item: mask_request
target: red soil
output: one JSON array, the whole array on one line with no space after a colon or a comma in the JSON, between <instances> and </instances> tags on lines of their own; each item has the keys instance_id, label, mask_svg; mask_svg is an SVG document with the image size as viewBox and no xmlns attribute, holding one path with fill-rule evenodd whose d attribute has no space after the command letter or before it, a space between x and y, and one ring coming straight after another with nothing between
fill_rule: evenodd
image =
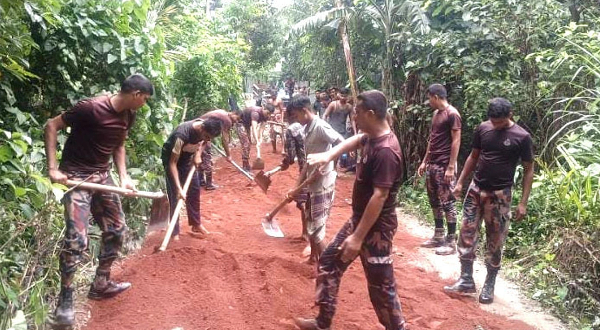
<instances>
[{"instance_id":1,"label":"red soil","mask_svg":"<svg viewBox=\"0 0 600 330\"><path fill-rule=\"evenodd\" d=\"M166 252L152 253L160 243L165 231L157 231L149 234L141 251L114 267L115 278L132 282L132 289L114 299L97 302L91 301L91 317L86 328L90 330L121 329L156 329L167 330L178 328L199 330L258 329L294 329L292 317L316 315L317 310L314 306L315 275L312 267L303 263L302 252L306 244L298 238L301 232L299 212L292 202L276 216L287 237L280 239L268 237L262 230L260 223L261 217L276 205L288 189L292 187L298 174L296 164L287 171L276 174L267 195L222 159L216 162L215 180L221 188L210 192L202 191L201 201L202 219L205 227L213 233L203 240L187 234L189 227L182 221L183 233L180 242L171 242ZM410 329L435 329L456 330L479 329L533 329L525 323L482 311L474 298L453 299L443 293L442 287L448 283L432 273L428 273L406 262L420 257L417 249L422 240L406 233L401 223L394 242L397 250L394 266L401 304ZM351 265L343 279L333 328L338 330L381 329L368 297L366 282L359 259ZM335 204L328 224L328 239L332 237L351 214L350 198L354 176L342 175L337 180ZM267 151L263 155L268 170L279 163L281 156Z\"/></svg>"}]
</instances>

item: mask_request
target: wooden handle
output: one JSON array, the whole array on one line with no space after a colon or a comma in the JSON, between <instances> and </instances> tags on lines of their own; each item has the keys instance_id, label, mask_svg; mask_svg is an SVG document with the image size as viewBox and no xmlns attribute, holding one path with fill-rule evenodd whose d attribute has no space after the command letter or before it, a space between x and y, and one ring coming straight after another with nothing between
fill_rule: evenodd
<instances>
[{"instance_id":1,"label":"wooden handle","mask_svg":"<svg viewBox=\"0 0 600 330\"><path fill-rule=\"evenodd\" d=\"M168 228L162 243L158 251L163 251L166 249L179 216L179 214L183 206L184 200L178 199L173 215L170 220ZM183 189L184 193L186 193L191 183L191 181L196 170L196 166L192 166L186 179Z\"/></svg>"},{"instance_id":2,"label":"wooden handle","mask_svg":"<svg viewBox=\"0 0 600 330\"><path fill-rule=\"evenodd\" d=\"M282 167L280 166L278 166L273 169L264 173L265 176L268 177L269 177L280 171L281 171Z\"/></svg>"},{"instance_id":3,"label":"wooden handle","mask_svg":"<svg viewBox=\"0 0 600 330\"><path fill-rule=\"evenodd\" d=\"M141 197L155 199L159 199L165 197L164 193L160 192L156 192L136 191L115 186L111 186L94 183L72 180L67 180L67 186L75 187L84 189L95 190L114 193L136 197Z\"/></svg>"},{"instance_id":4,"label":"wooden handle","mask_svg":"<svg viewBox=\"0 0 600 330\"><path fill-rule=\"evenodd\" d=\"M265 219L270 222L279 211L286 205L294 199L292 198L286 198L280 202L274 209L265 216ZM311 182L313 178L317 178L315 177L320 174L319 170L316 170L310 177L306 179L298 186L294 189L293 194L293 196L297 194Z\"/></svg>"},{"instance_id":5,"label":"wooden handle","mask_svg":"<svg viewBox=\"0 0 600 330\"><path fill-rule=\"evenodd\" d=\"M231 163L231 164L249 179L249 180L254 181L254 177L249 173L232 160ZM219 148L213 145L212 147L219 153L224 157L226 157L226 154Z\"/></svg>"}]
</instances>

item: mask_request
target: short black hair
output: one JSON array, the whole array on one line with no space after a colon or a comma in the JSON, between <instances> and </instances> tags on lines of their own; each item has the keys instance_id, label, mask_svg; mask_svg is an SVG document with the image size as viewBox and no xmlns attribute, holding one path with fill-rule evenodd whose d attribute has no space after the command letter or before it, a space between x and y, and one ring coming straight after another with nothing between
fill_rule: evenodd
<instances>
[{"instance_id":1,"label":"short black hair","mask_svg":"<svg viewBox=\"0 0 600 330\"><path fill-rule=\"evenodd\" d=\"M311 102L309 97L305 95L297 95L292 98L287 107L287 109L288 113L303 110L301 109L306 108L310 109L311 107Z\"/></svg>"},{"instance_id":2,"label":"short black hair","mask_svg":"<svg viewBox=\"0 0 600 330\"><path fill-rule=\"evenodd\" d=\"M433 84L428 87L428 94L431 95L440 97L442 99L447 99L447 91L445 87L443 85L439 84L435 83L437 84Z\"/></svg>"},{"instance_id":3,"label":"short black hair","mask_svg":"<svg viewBox=\"0 0 600 330\"><path fill-rule=\"evenodd\" d=\"M487 112L488 118L509 118L512 110L512 104L506 99L499 97L497 97L490 100Z\"/></svg>"},{"instance_id":4,"label":"short black hair","mask_svg":"<svg viewBox=\"0 0 600 330\"><path fill-rule=\"evenodd\" d=\"M270 112L271 113L275 111L275 108L273 104L267 103L264 108Z\"/></svg>"},{"instance_id":5,"label":"short black hair","mask_svg":"<svg viewBox=\"0 0 600 330\"><path fill-rule=\"evenodd\" d=\"M350 90L349 89L344 87L345 88L341 88L339 91L340 94L344 95L348 95L350 94Z\"/></svg>"},{"instance_id":6,"label":"short black hair","mask_svg":"<svg viewBox=\"0 0 600 330\"><path fill-rule=\"evenodd\" d=\"M207 133L212 137L216 137L220 135L222 130L222 124L220 120L215 118L210 117L210 118L205 119L202 124L202 130Z\"/></svg>"},{"instance_id":7,"label":"short black hair","mask_svg":"<svg viewBox=\"0 0 600 330\"><path fill-rule=\"evenodd\" d=\"M377 118L381 120L386 120L388 102L386 97L381 91L375 90L371 90L362 93L357 96L357 100L362 102L362 104L366 110L373 110Z\"/></svg>"},{"instance_id":8,"label":"short black hair","mask_svg":"<svg viewBox=\"0 0 600 330\"><path fill-rule=\"evenodd\" d=\"M151 82L148 78L141 74L133 74L128 77L122 82L121 87L121 92L125 93L129 93L133 92L138 91L142 92L143 94L152 95L154 94L154 88Z\"/></svg>"}]
</instances>

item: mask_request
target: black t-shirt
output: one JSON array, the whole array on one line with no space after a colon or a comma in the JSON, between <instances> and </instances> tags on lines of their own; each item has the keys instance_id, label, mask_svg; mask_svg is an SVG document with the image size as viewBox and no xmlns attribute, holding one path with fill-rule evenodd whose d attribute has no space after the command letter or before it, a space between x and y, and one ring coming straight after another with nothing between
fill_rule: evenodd
<instances>
[{"instance_id":1,"label":"black t-shirt","mask_svg":"<svg viewBox=\"0 0 600 330\"><path fill-rule=\"evenodd\" d=\"M365 135L361 141L362 148L357 163L356 179L354 184L352 201L353 209L353 220L358 222L362 216L373 193L375 187L385 188L389 189L389 194L384 204L380 214L373 228L384 230L396 229L397 223L395 210L396 204L396 197L401 181L403 172L402 167L401 151L397 137L392 132L374 139L370 139Z\"/></svg>"},{"instance_id":2,"label":"black t-shirt","mask_svg":"<svg viewBox=\"0 0 600 330\"><path fill-rule=\"evenodd\" d=\"M480 154L474 179L475 183L482 189L487 190L501 190L513 185L515 172L518 160L529 162L533 160L533 144L530 134L516 123L511 127L500 130L495 130L491 122L487 121L479 125L475 131L473 140L472 147L480 150Z\"/></svg>"},{"instance_id":3,"label":"black t-shirt","mask_svg":"<svg viewBox=\"0 0 600 330\"><path fill-rule=\"evenodd\" d=\"M105 171L109 170L111 157L116 149L122 145L135 121L135 110L125 110L117 113L110 102L110 94L80 101L71 109L62 113L61 118L72 129L65 144L59 168L63 171L68 172L72 171L85 172Z\"/></svg>"},{"instance_id":4,"label":"black t-shirt","mask_svg":"<svg viewBox=\"0 0 600 330\"><path fill-rule=\"evenodd\" d=\"M202 138L193 127L194 122L202 120L197 119L182 123L171 133L167 140L163 145L161 156L164 165L166 166L170 159L172 153L179 154L178 164L184 164L190 161L194 153L198 150L198 146L202 139Z\"/></svg>"}]
</instances>

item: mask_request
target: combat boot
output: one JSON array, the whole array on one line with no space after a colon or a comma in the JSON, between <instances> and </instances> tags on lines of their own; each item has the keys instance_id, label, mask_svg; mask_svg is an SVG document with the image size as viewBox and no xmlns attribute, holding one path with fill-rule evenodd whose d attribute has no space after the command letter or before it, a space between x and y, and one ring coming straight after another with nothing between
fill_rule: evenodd
<instances>
[{"instance_id":1,"label":"combat boot","mask_svg":"<svg viewBox=\"0 0 600 330\"><path fill-rule=\"evenodd\" d=\"M90 289L88 294L88 298L94 300L101 300L111 298L125 291L131 287L131 283L127 282L115 282L109 279L109 274L104 274L102 275L96 275L95 281L91 284Z\"/></svg>"},{"instance_id":2,"label":"combat boot","mask_svg":"<svg viewBox=\"0 0 600 330\"><path fill-rule=\"evenodd\" d=\"M445 242L444 233L444 229L442 228L435 228L434 236L421 244L421 247L430 248L435 248L443 246Z\"/></svg>"},{"instance_id":3,"label":"combat boot","mask_svg":"<svg viewBox=\"0 0 600 330\"><path fill-rule=\"evenodd\" d=\"M461 260L461 276L453 285L449 286L444 286L444 292L452 294L467 294L476 292L476 288L475 283L473 279L473 261Z\"/></svg>"},{"instance_id":4,"label":"combat boot","mask_svg":"<svg viewBox=\"0 0 600 330\"><path fill-rule=\"evenodd\" d=\"M440 247L436 249L435 253L438 255L451 255L456 253L457 252L456 243L456 234L449 234L448 236L447 234L445 241L445 245Z\"/></svg>"},{"instance_id":5,"label":"combat boot","mask_svg":"<svg viewBox=\"0 0 600 330\"><path fill-rule=\"evenodd\" d=\"M248 160L243 160L243 165L242 167L244 171L249 172L251 171L251 167Z\"/></svg>"},{"instance_id":6,"label":"combat boot","mask_svg":"<svg viewBox=\"0 0 600 330\"><path fill-rule=\"evenodd\" d=\"M213 184L212 178L212 172L206 172L205 175L206 179L205 190L207 190L208 191L217 189L218 187L217 185Z\"/></svg>"},{"instance_id":7,"label":"combat boot","mask_svg":"<svg viewBox=\"0 0 600 330\"><path fill-rule=\"evenodd\" d=\"M53 320L52 324L55 329L67 329L75 325L75 315L73 305L73 288L62 287L60 292L59 301L55 311Z\"/></svg>"},{"instance_id":8,"label":"combat boot","mask_svg":"<svg viewBox=\"0 0 600 330\"><path fill-rule=\"evenodd\" d=\"M487 269L487 274L485 282L481 292L479 296L479 302L483 304L491 304L494 299L494 290L496 278L499 269L488 266Z\"/></svg>"}]
</instances>

